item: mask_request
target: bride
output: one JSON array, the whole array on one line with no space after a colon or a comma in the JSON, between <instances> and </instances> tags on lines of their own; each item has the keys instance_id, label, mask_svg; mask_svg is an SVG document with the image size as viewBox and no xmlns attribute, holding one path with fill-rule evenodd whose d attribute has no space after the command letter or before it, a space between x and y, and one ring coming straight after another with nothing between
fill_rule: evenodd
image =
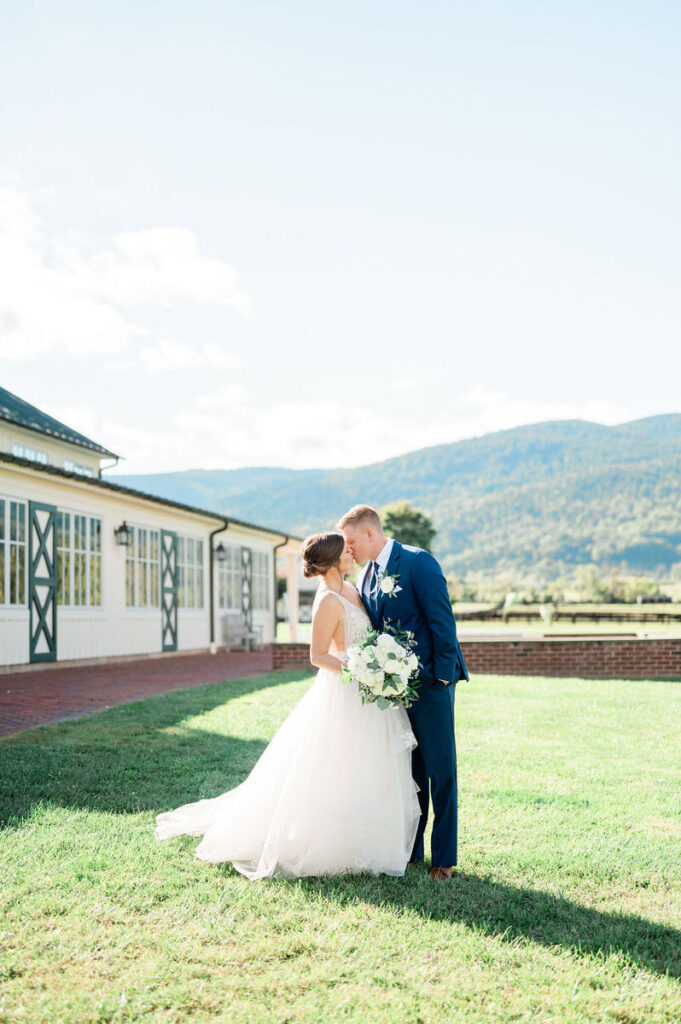
<instances>
[{"instance_id":1,"label":"bride","mask_svg":"<svg viewBox=\"0 0 681 1024\"><path fill-rule=\"evenodd\" d=\"M212 863L228 861L249 880L267 877L289 878L365 871L375 874L403 875L411 853L420 816L418 789L411 772L411 750L417 745L404 707L382 710L374 703L363 705L355 683L346 683L341 676L346 648L358 643L370 622L355 588L343 579L355 563L341 533L327 532L306 538L302 550L305 577L322 577L313 606L311 661L318 670L315 681L278 730L243 784L217 797L188 804L157 816L156 839L165 839L182 834L204 836L194 855Z\"/></svg>"}]
</instances>

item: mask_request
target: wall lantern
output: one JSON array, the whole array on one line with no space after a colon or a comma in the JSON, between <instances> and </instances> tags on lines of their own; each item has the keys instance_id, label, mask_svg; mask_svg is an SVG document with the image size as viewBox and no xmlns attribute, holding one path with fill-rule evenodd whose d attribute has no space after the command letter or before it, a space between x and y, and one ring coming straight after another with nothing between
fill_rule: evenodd
<instances>
[{"instance_id":1,"label":"wall lantern","mask_svg":"<svg viewBox=\"0 0 681 1024\"><path fill-rule=\"evenodd\" d=\"M115 543L120 546L127 547L131 546L133 542L133 529L124 522L118 527L114 529L114 533Z\"/></svg>"},{"instance_id":2,"label":"wall lantern","mask_svg":"<svg viewBox=\"0 0 681 1024\"><path fill-rule=\"evenodd\" d=\"M224 544L221 541L214 549L214 557L217 562L221 563L226 561L227 557L227 550Z\"/></svg>"}]
</instances>

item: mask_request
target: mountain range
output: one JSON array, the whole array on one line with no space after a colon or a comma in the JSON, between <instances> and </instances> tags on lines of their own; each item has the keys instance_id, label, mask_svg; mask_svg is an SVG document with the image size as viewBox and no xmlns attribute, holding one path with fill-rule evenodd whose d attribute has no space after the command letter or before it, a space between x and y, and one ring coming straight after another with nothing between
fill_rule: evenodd
<instances>
[{"instance_id":1,"label":"mountain range","mask_svg":"<svg viewBox=\"0 0 681 1024\"><path fill-rule=\"evenodd\" d=\"M471 572L493 575L503 572L549 580L584 563L659 576L681 561L681 414L668 414L609 427L581 420L544 422L423 449L359 468L294 470L278 468L252 468L229 470L199 470L143 475L106 475L108 480L185 503L217 511L298 536L332 527L342 512L359 501L377 506L404 499L431 515L437 531L433 549L447 571L462 577Z\"/></svg>"}]
</instances>

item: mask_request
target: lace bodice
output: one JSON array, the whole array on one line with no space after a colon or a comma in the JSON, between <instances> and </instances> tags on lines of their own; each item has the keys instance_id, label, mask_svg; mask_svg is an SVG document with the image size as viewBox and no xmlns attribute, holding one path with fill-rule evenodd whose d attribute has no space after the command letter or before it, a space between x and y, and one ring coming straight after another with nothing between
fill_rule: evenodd
<instances>
[{"instance_id":1,"label":"lace bodice","mask_svg":"<svg viewBox=\"0 0 681 1024\"><path fill-rule=\"evenodd\" d=\"M369 617L363 606L359 607L343 595L333 592L335 597L342 601L345 612L345 650L357 645L364 636L370 623ZM332 641L330 648L330 653L336 655L341 649ZM322 592L318 591L313 604L313 616L319 601Z\"/></svg>"}]
</instances>

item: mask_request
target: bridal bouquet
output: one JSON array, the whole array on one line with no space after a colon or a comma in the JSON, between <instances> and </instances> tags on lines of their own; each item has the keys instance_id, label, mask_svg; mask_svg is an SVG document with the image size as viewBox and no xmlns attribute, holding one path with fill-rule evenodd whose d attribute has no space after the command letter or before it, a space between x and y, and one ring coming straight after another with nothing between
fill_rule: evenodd
<instances>
[{"instance_id":1,"label":"bridal bouquet","mask_svg":"<svg viewBox=\"0 0 681 1024\"><path fill-rule=\"evenodd\" d=\"M393 627L385 627L388 631L382 632L369 628L358 646L349 648L347 666L342 670L345 682L356 682L362 698L362 703L377 703L382 710L398 704L408 708L417 697L417 690L410 683L416 676L420 667L418 659L412 650L415 645L413 633Z\"/></svg>"}]
</instances>

